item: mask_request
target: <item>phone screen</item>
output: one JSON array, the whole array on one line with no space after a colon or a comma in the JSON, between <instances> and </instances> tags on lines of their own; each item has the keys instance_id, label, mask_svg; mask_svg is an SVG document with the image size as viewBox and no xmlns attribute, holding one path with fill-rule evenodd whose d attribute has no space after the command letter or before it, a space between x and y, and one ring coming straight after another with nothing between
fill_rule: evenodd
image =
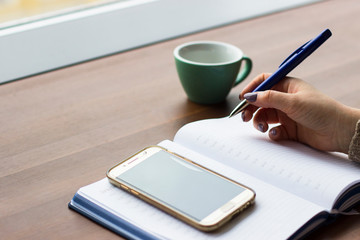
<instances>
[{"instance_id":1,"label":"phone screen","mask_svg":"<svg viewBox=\"0 0 360 240\"><path fill-rule=\"evenodd\" d=\"M164 204L169 206L198 221L200 221L225 204L245 190L242 186L232 182L202 168L188 162L181 158L162 150L160 150L151 155L115 177L120 181L125 182L136 190L151 196ZM128 162L130 164L137 159Z\"/></svg>"}]
</instances>

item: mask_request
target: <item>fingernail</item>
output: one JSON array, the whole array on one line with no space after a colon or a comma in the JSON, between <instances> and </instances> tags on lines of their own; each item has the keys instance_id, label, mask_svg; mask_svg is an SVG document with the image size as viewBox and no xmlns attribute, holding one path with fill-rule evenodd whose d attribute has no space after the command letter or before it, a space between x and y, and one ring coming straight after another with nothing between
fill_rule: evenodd
<instances>
[{"instance_id":1,"label":"fingernail","mask_svg":"<svg viewBox=\"0 0 360 240\"><path fill-rule=\"evenodd\" d=\"M272 130L271 128L270 134L274 136L278 135L277 134L277 131L274 127Z\"/></svg>"},{"instance_id":2,"label":"fingernail","mask_svg":"<svg viewBox=\"0 0 360 240\"><path fill-rule=\"evenodd\" d=\"M245 99L250 102L255 102L257 98L257 93L246 93L244 96Z\"/></svg>"},{"instance_id":3,"label":"fingernail","mask_svg":"<svg viewBox=\"0 0 360 240\"><path fill-rule=\"evenodd\" d=\"M264 125L261 123L258 124L258 129L262 132L264 132Z\"/></svg>"},{"instance_id":4,"label":"fingernail","mask_svg":"<svg viewBox=\"0 0 360 240\"><path fill-rule=\"evenodd\" d=\"M245 123L245 111L242 111L241 116L242 119Z\"/></svg>"}]
</instances>

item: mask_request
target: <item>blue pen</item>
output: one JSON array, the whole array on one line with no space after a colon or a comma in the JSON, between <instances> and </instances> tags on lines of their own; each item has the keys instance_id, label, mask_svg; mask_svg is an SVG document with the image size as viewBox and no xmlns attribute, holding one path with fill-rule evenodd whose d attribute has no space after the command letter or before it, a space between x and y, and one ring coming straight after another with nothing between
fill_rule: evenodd
<instances>
[{"instance_id":1,"label":"blue pen","mask_svg":"<svg viewBox=\"0 0 360 240\"><path fill-rule=\"evenodd\" d=\"M274 73L268 78L253 90L252 92L264 91L270 89L277 83L281 80L291 71L296 67L305 59L310 55L329 38L332 34L330 30L326 28L323 32L313 39L307 42L296 50L287 58L281 64L276 72ZM235 108L230 114L229 117L231 117L239 113L245 109L249 104L246 100L242 100Z\"/></svg>"}]
</instances>

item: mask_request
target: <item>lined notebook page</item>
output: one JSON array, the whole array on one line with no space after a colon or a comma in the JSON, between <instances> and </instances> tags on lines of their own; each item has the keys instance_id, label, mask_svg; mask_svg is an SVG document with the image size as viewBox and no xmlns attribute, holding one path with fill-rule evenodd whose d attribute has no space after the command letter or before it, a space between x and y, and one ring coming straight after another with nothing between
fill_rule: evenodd
<instances>
[{"instance_id":1,"label":"lined notebook page","mask_svg":"<svg viewBox=\"0 0 360 240\"><path fill-rule=\"evenodd\" d=\"M359 165L348 161L344 158L315 150L304 145L289 141L278 142L274 142L269 139L267 135L255 130L251 123L244 123L239 116L231 118L213 119L194 122L186 125L179 130L174 139L175 142L234 168L244 171L248 174L270 183L305 199L307 199L330 210L334 201L338 195L347 186L352 183L357 182L360 178L360 170Z\"/></svg>"},{"instance_id":2,"label":"lined notebook page","mask_svg":"<svg viewBox=\"0 0 360 240\"><path fill-rule=\"evenodd\" d=\"M135 197L120 189L112 185L105 179L80 189L78 193L82 195L111 212L142 228L159 236L165 239L257 239L285 239L292 235L295 231L315 215L323 210L321 207L303 199L267 184L246 174L231 168L186 149L170 141L163 141L160 145L172 151L181 153L187 157L197 159L198 162L205 165L210 168L220 170L219 172L237 181L247 183L256 190L256 197L254 206L246 210L219 231L214 233L205 233L195 229ZM301 206L301 208L294 208L294 206Z\"/></svg>"}]
</instances>

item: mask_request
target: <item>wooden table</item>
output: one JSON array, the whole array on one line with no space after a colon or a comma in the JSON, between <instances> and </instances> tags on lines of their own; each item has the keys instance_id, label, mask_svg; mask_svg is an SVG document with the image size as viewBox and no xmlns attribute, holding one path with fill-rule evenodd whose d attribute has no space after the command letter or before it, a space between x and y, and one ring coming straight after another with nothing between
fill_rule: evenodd
<instances>
[{"instance_id":1,"label":"wooden table","mask_svg":"<svg viewBox=\"0 0 360 240\"><path fill-rule=\"evenodd\" d=\"M200 119L226 116L238 102L238 93L257 74L274 70L289 53L301 43L311 38L327 27L333 31L333 37L291 74L306 80L327 94L346 104L360 108L360 26L360 4L358 0L334 0L314 4L217 28L69 67L0 86L0 234L2 239L118 239L118 236L67 208L67 203L79 188L103 178L108 168L128 155L145 146L155 144L164 139L172 139L176 131L186 123ZM240 47L255 62L250 78L232 90L226 102L211 106L198 105L187 100L177 76L172 55L173 49L179 44L195 40L212 40L228 42ZM360 239L360 216L341 217L335 222L316 231L310 238L343 239Z\"/></svg>"}]
</instances>

